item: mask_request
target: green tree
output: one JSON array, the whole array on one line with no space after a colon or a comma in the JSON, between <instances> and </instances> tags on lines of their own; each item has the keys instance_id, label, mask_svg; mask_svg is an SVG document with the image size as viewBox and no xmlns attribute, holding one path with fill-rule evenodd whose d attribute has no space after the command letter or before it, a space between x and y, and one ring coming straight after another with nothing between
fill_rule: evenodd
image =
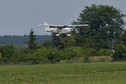
<instances>
[{"instance_id":1,"label":"green tree","mask_svg":"<svg viewBox=\"0 0 126 84\"><path fill-rule=\"evenodd\" d=\"M36 39L36 37L35 39L36 35L34 35L34 33L33 29L31 29L29 37L29 41L25 42L28 44L29 49L31 49L32 50L37 48L38 47L36 41L35 43Z\"/></svg>"},{"instance_id":2,"label":"green tree","mask_svg":"<svg viewBox=\"0 0 126 84\"><path fill-rule=\"evenodd\" d=\"M48 56L47 58L48 50L46 47L42 47L38 49L33 53L34 57L35 60L39 60L40 62L44 63L48 62Z\"/></svg>"},{"instance_id":3,"label":"green tree","mask_svg":"<svg viewBox=\"0 0 126 84\"><path fill-rule=\"evenodd\" d=\"M47 57L50 63L60 62L58 61L60 61L60 57L58 49L54 48L50 48L52 47L48 48L47 55Z\"/></svg>"},{"instance_id":4,"label":"green tree","mask_svg":"<svg viewBox=\"0 0 126 84\"><path fill-rule=\"evenodd\" d=\"M75 46L76 44L76 42L73 36L72 35L68 37L66 34L61 34L60 36L56 36L56 34L54 32L52 35L52 46L58 48L58 49L62 49Z\"/></svg>"},{"instance_id":5,"label":"green tree","mask_svg":"<svg viewBox=\"0 0 126 84\"><path fill-rule=\"evenodd\" d=\"M70 47L63 49L61 52L61 57L65 59L72 59L80 57L84 56L83 55L83 51L81 47Z\"/></svg>"},{"instance_id":6,"label":"green tree","mask_svg":"<svg viewBox=\"0 0 126 84\"><path fill-rule=\"evenodd\" d=\"M61 46L61 37L60 36L56 36L56 33L53 33L52 36L52 46L55 47L60 48Z\"/></svg>"},{"instance_id":7,"label":"green tree","mask_svg":"<svg viewBox=\"0 0 126 84\"><path fill-rule=\"evenodd\" d=\"M47 52L48 54L48 49L44 47L42 47L38 49L33 52L32 54L28 55L27 59L28 61L32 61L33 64L43 63L47 63L48 61Z\"/></svg>"},{"instance_id":8,"label":"green tree","mask_svg":"<svg viewBox=\"0 0 126 84\"><path fill-rule=\"evenodd\" d=\"M0 52L0 61L2 58L2 56Z\"/></svg>"},{"instance_id":9,"label":"green tree","mask_svg":"<svg viewBox=\"0 0 126 84\"><path fill-rule=\"evenodd\" d=\"M16 58L17 57L15 47L12 45L5 45L3 49L3 52L1 52L3 58L8 59L6 60L11 60Z\"/></svg>"},{"instance_id":10,"label":"green tree","mask_svg":"<svg viewBox=\"0 0 126 84\"><path fill-rule=\"evenodd\" d=\"M119 41L120 36L122 33L124 24L125 24L123 20L123 17L125 17L125 15L121 13L121 11L111 6L103 5L94 5L94 3L91 7L89 6L85 6L85 8L86 9L82 10L82 14L81 12L80 15L78 19L78 21L74 21L73 24L83 24L88 23L89 26L85 28L86 27L83 27L76 29L79 33L74 35L77 42L78 43L82 45L82 44L86 44L91 46L92 47L97 49L104 48L113 48L115 43L118 43Z\"/></svg>"},{"instance_id":11,"label":"green tree","mask_svg":"<svg viewBox=\"0 0 126 84\"><path fill-rule=\"evenodd\" d=\"M126 47L126 30L124 30L124 32L121 37L121 42L120 43L124 44Z\"/></svg>"},{"instance_id":12,"label":"green tree","mask_svg":"<svg viewBox=\"0 0 126 84\"><path fill-rule=\"evenodd\" d=\"M47 41L43 42L42 46L47 47L45 48L52 47L52 42L49 40L45 40Z\"/></svg>"},{"instance_id":13,"label":"green tree","mask_svg":"<svg viewBox=\"0 0 126 84\"><path fill-rule=\"evenodd\" d=\"M64 37L62 41L62 43L64 47L65 48L72 47L76 45L76 42L73 36L69 36L71 37Z\"/></svg>"},{"instance_id":14,"label":"green tree","mask_svg":"<svg viewBox=\"0 0 126 84\"><path fill-rule=\"evenodd\" d=\"M114 53L112 57L113 57L114 60L126 60L126 49L125 45L121 44L117 44L114 49Z\"/></svg>"}]
</instances>

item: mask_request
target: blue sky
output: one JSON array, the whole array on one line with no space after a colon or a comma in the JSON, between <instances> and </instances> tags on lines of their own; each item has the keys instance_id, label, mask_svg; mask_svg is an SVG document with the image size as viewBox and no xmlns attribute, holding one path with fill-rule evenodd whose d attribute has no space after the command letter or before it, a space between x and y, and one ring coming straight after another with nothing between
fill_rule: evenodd
<instances>
[{"instance_id":1,"label":"blue sky","mask_svg":"<svg viewBox=\"0 0 126 84\"><path fill-rule=\"evenodd\" d=\"M122 13L126 14L126 4L125 6L126 0L0 0L0 35L24 35L24 34L28 35L31 28L33 28L35 32L35 34L44 35L49 35L50 33L45 32L44 29L45 28L39 27L37 25L42 23L45 21L46 21L50 24L71 24L72 21L77 19L79 16L79 15L84 8L84 6L91 6L91 4L104 5L108 5L113 6L122 11ZM125 20L126 22L126 17Z\"/></svg>"}]
</instances>

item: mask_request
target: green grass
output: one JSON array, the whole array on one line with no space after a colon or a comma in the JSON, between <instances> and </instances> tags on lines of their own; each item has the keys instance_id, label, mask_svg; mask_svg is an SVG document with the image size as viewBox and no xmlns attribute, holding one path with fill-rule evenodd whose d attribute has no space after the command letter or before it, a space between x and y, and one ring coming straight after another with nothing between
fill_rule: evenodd
<instances>
[{"instance_id":1,"label":"green grass","mask_svg":"<svg viewBox=\"0 0 126 84\"><path fill-rule=\"evenodd\" d=\"M94 63L76 64L54 64L36 65L22 65L4 66L0 66L0 84L125 84L126 82L126 62L113 62L109 63Z\"/></svg>"}]
</instances>

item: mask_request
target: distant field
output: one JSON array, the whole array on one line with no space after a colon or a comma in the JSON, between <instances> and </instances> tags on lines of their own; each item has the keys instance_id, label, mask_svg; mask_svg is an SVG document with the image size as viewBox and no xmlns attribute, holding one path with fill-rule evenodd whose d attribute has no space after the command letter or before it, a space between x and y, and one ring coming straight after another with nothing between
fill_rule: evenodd
<instances>
[{"instance_id":1,"label":"distant field","mask_svg":"<svg viewBox=\"0 0 126 84\"><path fill-rule=\"evenodd\" d=\"M126 62L111 62L107 63L94 63L76 64L54 64L36 65L22 65L4 66L0 66L0 84L125 84L126 82Z\"/></svg>"}]
</instances>

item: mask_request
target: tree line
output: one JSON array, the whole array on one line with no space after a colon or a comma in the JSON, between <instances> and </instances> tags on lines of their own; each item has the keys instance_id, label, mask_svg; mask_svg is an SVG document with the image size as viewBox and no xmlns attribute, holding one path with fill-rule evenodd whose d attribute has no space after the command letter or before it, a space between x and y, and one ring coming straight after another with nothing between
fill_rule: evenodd
<instances>
[{"instance_id":1,"label":"tree line","mask_svg":"<svg viewBox=\"0 0 126 84\"><path fill-rule=\"evenodd\" d=\"M101 5L97 5L93 4L92 6L85 6L80 15L77 21L73 21L72 24L87 24L90 26L86 27L81 27L75 28L70 37L67 37L66 34L61 34L61 35L57 37L55 32L52 34L52 38L53 39L49 40L44 41L40 46L36 41L36 35L34 35L34 30L33 32L32 28L29 34L29 40L25 42L28 46L27 48L21 48L17 50L14 46L15 45L9 45L1 46L0 49L1 56L0 58L1 62L9 62L7 61L16 62L21 62L26 63L26 62L35 64L38 63L51 63L60 62L64 60L78 59L81 57L83 58L83 62L89 62L89 57L92 56L112 56L113 60L126 60L126 31L124 28L125 23L123 19L126 15L122 13L119 9L112 7L114 6Z\"/></svg>"},{"instance_id":2,"label":"tree line","mask_svg":"<svg viewBox=\"0 0 126 84\"><path fill-rule=\"evenodd\" d=\"M26 43L25 42L29 40L29 35L25 35L21 36L17 35L3 35L5 36L0 36L0 44L7 44L20 45L26 45ZM48 40L51 40L52 39L51 36L47 35L36 35L35 39L36 37L36 41L40 46L44 41Z\"/></svg>"}]
</instances>

